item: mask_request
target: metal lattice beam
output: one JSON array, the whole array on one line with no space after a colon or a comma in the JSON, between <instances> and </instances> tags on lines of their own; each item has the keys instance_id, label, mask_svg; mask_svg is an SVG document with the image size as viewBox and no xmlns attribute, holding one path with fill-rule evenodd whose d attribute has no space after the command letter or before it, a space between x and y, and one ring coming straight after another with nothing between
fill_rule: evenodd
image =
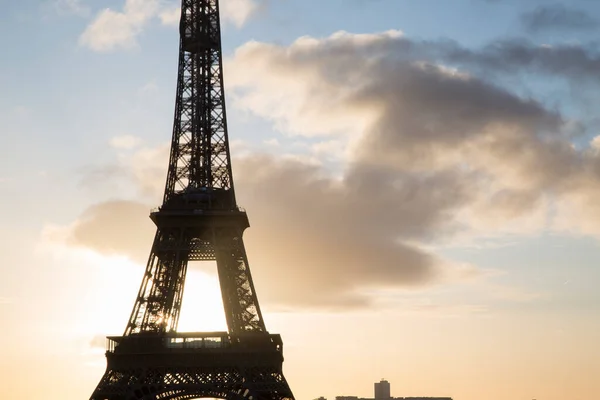
<instances>
[{"instance_id":1,"label":"metal lattice beam","mask_svg":"<svg viewBox=\"0 0 600 400\"><path fill-rule=\"evenodd\" d=\"M214 0L184 0L182 4L181 34L176 105L171 150L162 210L190 210L189 197L202 191L210 200L205 204L195 204L194 212L204 211L203 216L189 214L187 219L204 218L208 213L218 211L240 213L235 201L231 168L223 85L218 2ZM216 260L222 290L227 323L230 331L265 331L242 239L243 226L228 227L225 232L214 225L201 228L159 227L134 308L125 332L126 335L147 332L168 332L176 330L179 316L188 260Z\"/></svg>"},{"instance_id":2,"label":"metal lattice beam","mask_svg":"<svg viewBox=\"0 0 600 400\"><path fill-rule=\"evenodd\" d=\"M183 192L190 186L195 187L230 189L232 207L235 203L226 120L226 112L223 86L222 63L218 1L214 0L197 1L193 0L183 0L180 30L181 35L175 119L168 173L163 202L166 203L173 195Z\"/></svg>"}]
</instances>

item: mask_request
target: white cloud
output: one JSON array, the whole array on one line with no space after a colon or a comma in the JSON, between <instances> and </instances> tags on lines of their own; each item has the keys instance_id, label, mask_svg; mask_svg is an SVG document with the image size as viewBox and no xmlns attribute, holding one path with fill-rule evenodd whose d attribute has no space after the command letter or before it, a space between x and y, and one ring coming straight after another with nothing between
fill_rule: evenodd
<instances>
[{"instance_id":1,"label":"white cloud","mask_svg":"<svg viewBox=\"0 0 600 400\"><path fill-rule=\"evenodd\" d=\"M257 0L221 0L220 5L220 13L224 23L228 22L233 23L236 27L240 28L247 22L250 17L258 11L259 7ZM181 11L181 7L169 7L161 11L159 15L162 24L168 26L178 26L180 21Z\"/></svg>"},{"instance_id":2,"label":"white cloud","mask_svg":"<svg viewBox=\"0 0 600 400\"><path fill-rule=\"evenodd\" d=\"M84 4L82 0L53 0L49 3L45 3L45 5L49 5L56 12L59 14L73 14L82 16L86 16L90 13L90 9L88 5Z\"/></svg>"},{"instance_id":3,"label":"white cloud","mask_svg":"<svg viewBox=\"0 0 600 400\"><path fill-rule=\"evenodd\" d=\"M142 141L142 139L138 137L131 135L124 135L120 136L117 136L110 139L109 143L111 147L118 149L132 149L140 145Z\"/></svg>"},{"instance_id":4,"label":"white cloud","mask_svg":"<svg viewBox=\"0 0 600 400\"><path fill-rule=\"evenodd\" d=\"M110 9L103 9L88 26L80 37L79 43L95 51L104 52L119 49L130 49L137 45L137 38L149 22L154 18L158 18L163 25L174 26L178 25L181 12L180 8L174 7L173 1L166 3L159 0L126 0L122 11L118 12ZM224 0L221 5L223 20L231 22L240 28L259 7L255 0ZM79 5L78 0L60 0L73 7Z\"/></svg>"},{"instance_id":5,"label":"white cloud","mask_svg":"<svg viewBox=\"0 0 600 400\"><path fill-rule=\"evenodd\" d=\"M424 61L427 45L412 41L398 32L356 35L342 32L323 39L306 37L298 39L288 47L263 43L251 42L239 48L228 62L228 82L234 93L234 104L273 122L280 130L308 136L335 134L341 148L346 147L346 162L368 164L401 176L446 176L469 184L466 198L452 200L454 193L445 194L453 209L445 225L461 220L462 228L446 238L457 237L457 233L475 235L536 234L548 229L600 234L600 211L594 200L600 192L600 157L597 138L592 141L591 150L579 151L569 142L570 132L577 121L570 121L532 99L523 99L470 73L444 66L439 60Z\"/></svg>"},{"instance_id":6,"label":"white cloud","mask_svg":"<svg viewBox=\"0 0 600 400\"><path fill-rule=\"evenodd\" d=\"M161 11L159 15L160 20L163 25L172 26L178 26L180 21L181 12L181 8L172 8Z\"/></svg>"},{"instance_id":7,"label":"white cloud","mask_svg":"<svg viewBox=\"0 0 600 400\"><path fill-rule=\"evenodd\" d=\"M263 141L264 144L270 146L275 147L279 147L280 145L280 143L277 138L273 138Z\"/></svg>"},{"instance_id":8,"label":"white cloud","mask_svg":"<svg viewBox=\"0 0 600 400\"><path fill-rule=\"evenodd\" d=\"M370 78L368 74L372 61L369 57L357 58L353 50L338 51L334 45L360 48L379 47L391 39L402 36L400 31L390 31L379 34L352 35L345 32L339 32L327 39L322 40L306 37L299 38L289 47L285 47L255 42L250 42L237 49L233 58L228 60L226 68L228 88L233 89L232 98L234 106L247 109L260 116L274 122L278 130L306 136L327 135L358 135L377 118L380 106L374 102L370 104L361 104L351 101L362 81L366 84ZM319 53L331 62L327 72L312 57ZM341 85L335 77L339 69L344 71L345 85ZM351 72L346 70L347 63L353 63ZM327 51L331 51L331 56L327 55Z\"/></svg>"},{"instance_id":9,"label":"white cloud","mask_svg":"<svg viewBox=\"0 0 600 400\"><path fill-rule=\"evenodd\" d=\"M250 16L251 16L257 11L258 7L256 0L223 0L221 3L221 13L225 19L231 22L238 27L243 26Z\"/></svg>"},{"instance_id":10,"label":"white cloud","mask_svg":"<svg viewBox=\"0 0 600 400\"><path fill-rule=\"evenodd\" d=\"M86 29L79 39L79 43L90 48L95 51L109 51L118 48L133 48L136 44L136 36L140 33L141 29L132 24L125 14L106 9L100 13L92 23Z\"/></svg>"},{"instance_id":11,"label":"white cloud","mask_svg":"<svg viewBox=\"0 0 600 400\"><path fill-rule=\"evenodd\" d=\"M157 14L160 8L160 4L158 0L126 0L122 13L108 9L102 10L86 29L80 37L80 44L88 47L96 51L110 51L119 48L131 48L137 45L137 37L142 31L145 24L153 17Z\"/></svg>"},{"instance_id":12,"label":"white cloud","mask_svg":"<svg viewBox=\"0 0 600 400\"><path fill-rule=\"evenodd\" d=\"M600 136L596 136L591 140L590 145L590 147L596 151L600 151Z\"/></svg>"}]
</instances>

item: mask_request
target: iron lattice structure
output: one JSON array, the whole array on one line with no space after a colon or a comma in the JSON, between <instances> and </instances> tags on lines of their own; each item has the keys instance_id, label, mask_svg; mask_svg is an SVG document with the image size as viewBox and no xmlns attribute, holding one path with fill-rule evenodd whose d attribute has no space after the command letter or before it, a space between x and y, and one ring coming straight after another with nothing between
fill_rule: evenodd
<instances>
[{"instance_id":1,"label":"iron lattice structure","mask_svg":"<svg viewBox=\"0 0 600 400\"><path fill-rule=\"evenodd\" d=\"M249 224L246 212L237 206L232 177L223 86L220 24L218 0L183 0L180 27L180 45L176 105L169 165L162 207L150 215L157 228L146 270L128 324L122 337L108 337L107 370L89 400L180 400L207 397L230 399L294 399L282 371L282 342L279 335L269 334L265 327L249 268L242 235ZM188 261L216 260L228 332L178 333L177 329Z\"/></svg>"}]
</instances>

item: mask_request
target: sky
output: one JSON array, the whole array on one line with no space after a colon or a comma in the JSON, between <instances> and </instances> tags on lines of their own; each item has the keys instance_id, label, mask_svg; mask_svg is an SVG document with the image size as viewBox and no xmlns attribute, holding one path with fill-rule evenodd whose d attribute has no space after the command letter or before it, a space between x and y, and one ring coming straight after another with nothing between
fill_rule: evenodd
<instances>
[{"instance_id":1,"label":"sky","mask_svg":"<svg viewBox=\"0 0 600 400\"><path fill-rule=\"evenodd\" d=\"M268 329L284 339L284 373L298 400L345 395L372 397L373 383L383 378L391 382L393 396L451 396L456 400L547 400L600 398L600 290L600 205L600 95L600 3L590 0L222 0L224 71L230 137L238 203L247 210L251 225L244 236L256 288ZM0 194L3 206L0 210L0 319L1 323L0 399L88 399L105 369L104 336L122 334L138 289L155 230L147 215L162 200L174 106L178 43L178 2L168 0L25 0L0 2ZM213 263L197 264L189 271L179 331L225 330L225 322Z\"/></svg>"}]
</instances>

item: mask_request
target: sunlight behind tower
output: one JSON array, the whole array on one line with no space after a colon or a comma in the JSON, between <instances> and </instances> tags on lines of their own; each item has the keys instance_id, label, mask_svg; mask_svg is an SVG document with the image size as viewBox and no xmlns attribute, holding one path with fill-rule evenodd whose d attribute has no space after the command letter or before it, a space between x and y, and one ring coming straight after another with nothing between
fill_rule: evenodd
<instances>
[{"instance_id":1,"label":"sunlight behind tower","mask_svg":"<svg viewBox=\"0 0 600 400\"><path fill-rule=\"evenodd\" d=\"M197 266L195 261L190 264L191 269L187 274L178 331L182 332L215 331L225 331L227 327L224 315L223 306L219 284L217 277L213 274L206 273L205 270L214 270L216 266L214 262L203 262L202 271L197 271Z\"/></svg>"}]
</instances>

